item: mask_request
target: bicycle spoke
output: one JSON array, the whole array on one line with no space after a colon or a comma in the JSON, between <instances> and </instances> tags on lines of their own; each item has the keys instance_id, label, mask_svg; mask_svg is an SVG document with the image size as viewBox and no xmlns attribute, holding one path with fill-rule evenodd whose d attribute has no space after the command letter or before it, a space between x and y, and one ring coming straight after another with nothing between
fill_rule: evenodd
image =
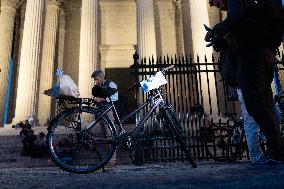
<instances>
[{"instance_id":1,"label":"bicycle spoke","mask_svg":"<svg viewBox=\"0 0 284 189\"><path fill-rule=\"evenodd\" d=\"M78 173L82 173L91 172L103 167L109 160L114 152L116 144L115 138L116 138L111 127L109 125L105 118L95 124L90 128L86 130L87 125L95 119L96 115L95 109L90 108L82 109L73 109L72 111L63 113L63 116L59 118L54 126L50 129L49 134L49 144L53 158L58 165L64 169L68 171Z\"/></svg>"}]
</instances>

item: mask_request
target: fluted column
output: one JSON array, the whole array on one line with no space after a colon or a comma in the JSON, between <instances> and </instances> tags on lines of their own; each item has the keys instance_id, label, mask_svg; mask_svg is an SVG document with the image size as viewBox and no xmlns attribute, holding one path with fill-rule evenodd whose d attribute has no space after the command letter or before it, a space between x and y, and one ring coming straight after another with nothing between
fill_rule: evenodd
<instances>
[{"instance_id":1,"label":"fluted column","mask_svg":"<svg viewBox=\"0 0 284 189\"><path fill-rule=\"evenodd\" d=\"M0 127L3 126L4 122L4 118L6 103L6 99L8 84L8 77L10 69L10 60L12 48L13 39L14 21L19 0L2 0L1 3L0 25L0 79L0 83L1 81L0 88Z\"/></svg>"},{"instance_id":2,"label":"fluted column","mask_svg":"<svg viewBox=\"0 0 284 189\"><path fill-rule=\"evenodd\" d=\"M140 58L145 57L150 57L153 55L155 59L157 53L156 52L156 41L155 30L154 15L153 0L137 0L137 33L137 45L138 51Z\"/></svg>"},{"instance_id":3,"label":"fluted column","mask_svg":"<svg viewBox=\"0 0 284 189\"><path fill-rule=\"evenodd\" d=\"M210 57L211 57L212 54L214 49L206 47L206 43L204 39L206 32L204 28L203 24L205 24L210 27L209 22L209 18L207 5L207 1L193 0L189 0L189 8L188 12L190 13L190 25L192 34L192 38L193 52L194 56L198 55L202 56L206 55Z\"/></svg>"},{"instance_id":4,"label":"fluted column","mask_svg":"<svg viewBox=\"0 0 284 189\"><path fill-rule=\"evenodd\" d=\"M280 57L278 58L282 58L282 53L284 53L284 34L283 36L283 41L279 47L278 48L280 55L279 53ZM284 58L284 57L283 56L283 58Z\"/></svg>"},{"instance_id":5,"label":"fluted column","mask_svg":"<svg viewBox=\"0 0 284 189\"><path fill-rule=\"evenodd\" d=\"M97 64L97 30L98 4L98 0L82 0L81 19L80 43L79 69L79 87L80 93L82 97L91 97L91 90L94 84L94 82L91 76L94 70L98 67Z\"/></svg>"},{"instance_id":6,"label":"fluted column","mask_svg":"<svg viewBox=\"0 0 284 189\"><path fill-rule=\"evenodd\" d=\"M38 72L40 57L41 36L42 30L41 32L44 7L44 0L27 0L26 5L24 28L22 42L20 62L19 66L18 81L17 94L15 116L12 122L17 122L21 120L27 119L29 117L36 117L36 107L37 103L36 101L38 85Z\"/></svg>"},{"instance_id":7,"label":"fluted column","mask_svg":"<svg viewBox=\"0 0 284 189\"><path fill-rule=\"evenodd\" d=\"M43 94L43 91L52 87L54 74L55 54L57 37L59 12L60 0L47 0L46 2L45 23L43 39L42 57L41 62L40 82L39 93L38 118L40 125L45 124L50 116L51 110L51 98Z\"/></svg>"},{"instance_id":8,"label":"fluted column","mask_svg":"<svg viewBox=\"0 0 284 189\"><path fill-rule=\"evenodd\" d=\"M179 56L183 55L185 54L184 49L183 29L182 19L182 13L181 4L181 0L176 0L174 1L173 1L175 9L175 18L176 36L176 46L177 52L175 53Z\"/></svg>"},{"instance_id":9,"label":"fluted column","mask_svg":"<svg viewBox=\"0 0 284 189\"><path fill-rule=\"evenodd\" d=\"M65 16L66 16L64 11L62 9L59 14L60 14L59 23L58 28L59 26L58 33L59 36L58 41L58 68L63 68L64 57L64 53L65 37Z\"/></svg>"},{"instance_id":10,"label":"fluted column","mask_svg":"<svg viewBox=\"0 0 284 189\"><path fill-rule=\"evenodd\" d=\"M185 54L189 57L193 52L192 38L191 31L191 21L190 14L189 9L190 11L189 4L189 0L181 0L181 4L182 22L183 28L184 44L184 48Z\"/></svg>"},{"instance_id":11,"label":"fluted column","mask_svg":"<svg viewBox=\"0 0 284 189\"><path fill-rule=\"evenodd\" d=\"M183 4L186 6L183 9L184 28L185 30L184 34L185 38L185 45L186 53L191 53L187 51L192 45L192 52L195 62L197 59L197 55L199 55L201 64L205 62L204 56L206 55L208 59L208 62L212 62L211 61L212 54L214 49L206 47L206 43L204 39L206 32L204 28L203 23L210 27L209 22L209 18L208 9L207 5L208 1L202 0L203 1L197 0L183 0ZM207 73L203 72L200 74L201 78L201 85L200 92L202 92L202 96L203 104L205 110L207 114L217 115L218 106L217 105L217 100L214 73L212 72ZM200 70L213 70L213 66L200 66Z\"/></svg>"}]
</instances>

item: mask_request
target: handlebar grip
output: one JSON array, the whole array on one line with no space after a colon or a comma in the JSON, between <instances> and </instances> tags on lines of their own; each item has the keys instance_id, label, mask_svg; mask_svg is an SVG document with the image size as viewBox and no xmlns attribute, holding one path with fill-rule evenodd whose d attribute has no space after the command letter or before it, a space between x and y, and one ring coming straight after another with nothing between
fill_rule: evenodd
<instances>
[{"instance_id":1,"label":"handlebar grip","mask_svg":"<svg viewBox=\"0 0 284 189\"><path fill-rule=\"evenodd\" d=\"M164 72L168 71L174 68L176 66L172 65L170 66L169 66L161 70Z\"/></svg>"},{"instance_id":2,"label":"handlebar grip","mask_svg":"<svg viewBox=\"0 0 284 189\"><path fill-rule=\"evenodd\" d=\"M140 87L140 82L135 82L133 85L128 88L128 91L132 91L136 88Z\"/></svg>"}]
</instances>

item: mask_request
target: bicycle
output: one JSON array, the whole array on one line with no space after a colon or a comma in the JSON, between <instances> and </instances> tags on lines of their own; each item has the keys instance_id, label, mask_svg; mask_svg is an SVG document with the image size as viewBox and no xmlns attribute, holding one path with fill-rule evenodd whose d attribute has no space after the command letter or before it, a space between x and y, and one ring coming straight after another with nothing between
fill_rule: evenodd
<instances>
[{"instance_id":1,"label":"bicycle","mask_svg":"<svg viewBox=\"0 0 284 189\"><path fill-rule=\"evenodd\" d=\"M57 115L54 119L50 121L47 138L48 142L48 147L53 161L61 168L69 172L78 174L89 173L102 169L104 170L105 165L109 162L117 148L117 145L127 147L130 151L134 151L139 144L138 138L141 133L148 118L152 116L155 110L159 110L163 120L170 129L173 134L176 141L180 146L185 155L186 159L189 161L193 168L197 167L192 155L190 148L184 141L185 135L178 119L170 104L166 103L160 90L160 86L156 86L152 91L152 93L145 102L128 115L121 121L117 113L116 108L110 98L110 96L116 92L116 90L104 97L109 99L111 106L104 110L101 110L92 106L92 99L77 99L75 100L78 106L66 109ZM136 125L133 131L129 133L123 128L123 124L132 117L149 105L150 108ZM112 111L117 122L118 132L112 120L108 117L107 113ZM164 78L165 73L169 70L174 68L173 65L160 70ZM107 130L105 135L100 131L102 121ZM131 88L132 89L140 86L139 83L135 83ZM84 101L88 102L86 106Z\"/></svg>"},{"instance_id":2,"label":"bicycle","mask_svg":"<svg viewBox=\"0 0 284 189\"><path fill-rule=\"evenodd\" d=\"M202 127L200 136L204 144L205 150L207 157L215 160L216 161L225 161L232 162L237 160L241 160L244 156L245 152L248 156L248 149L245 134L243 123L243 119L237 120L233 117L235 113L232 114L228 114L229 116L227 123L222 123L221 121L218 123L212 123L207 127ZM262 151L265 152L265 137L260 132L259 140Z\"/></svg>"}]
</instances>

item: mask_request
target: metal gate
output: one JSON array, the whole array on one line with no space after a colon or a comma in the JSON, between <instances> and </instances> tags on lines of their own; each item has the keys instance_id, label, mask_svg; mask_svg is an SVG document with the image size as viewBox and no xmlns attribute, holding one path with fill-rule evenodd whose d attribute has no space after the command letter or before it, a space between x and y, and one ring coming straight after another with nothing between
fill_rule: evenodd
<instances>
[{"instance_id":1,"label":"metal gate","mask_svg":"<svg viewBox=\"0 0 284 189\"><path fill-rule=\"evenodd\" d=\"M134 63L131 67L131 73L135 78L136 81L143 80L165 67L171 65L175 65L175 69L167 73L166 77L168 84L161 87L166 101L173 105L174 109L177 114L186 133L186 143L191 146L192 152L196 160L209 160L218 157L225 157L224 152L214 152L214 157L209 156L206 152L203 140L201 140L201 135L202 127L209 123L223 124L232 124L232 115L235 122L240 119L240 108L237 99L236 89L226 87L218 71L218 63L212 55L210 62L206 56L202 60L197 55L195 63L192 57L171 57L167 56L157 58L139 59L138 53L133 55ZM184 161L184 156L179 146L175 141L172 135L166 127L161 127L161 122L158 111L157 114L147 122L147 126L140 139L141 144L138 148L138 153L136 153L136 162L143 163L171 161ZM140 89L136 91L136 97L137 103L143 102L146 98L148 94L144 94ZM247 151L246 151L238 158L248 157ZM136 119L139 120L142 115L137 115ZM215 149L214 142L210 148Z\"/></svg>"}]
</instances>

